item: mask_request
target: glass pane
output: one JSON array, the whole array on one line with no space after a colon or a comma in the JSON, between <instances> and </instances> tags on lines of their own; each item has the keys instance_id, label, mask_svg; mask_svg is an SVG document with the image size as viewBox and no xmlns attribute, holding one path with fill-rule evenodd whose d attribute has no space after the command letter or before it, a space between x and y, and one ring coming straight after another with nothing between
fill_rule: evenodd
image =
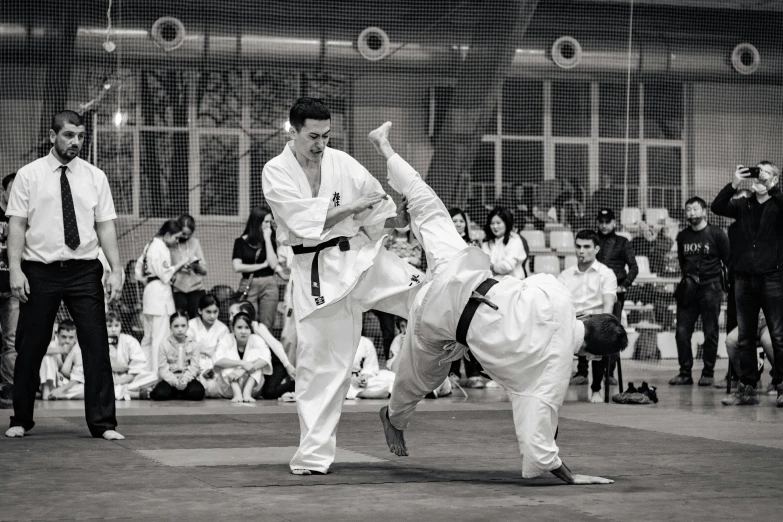
<instances>
[{"instance_id":1,"label":"glass pane","mask_svg":"<svg viewBox=\"0 0 783 522\"><path fill-rule=\"evenodd\" d=\"M552 132L554 136L583 137L589 136L591 127L590 104L590 84L586 82L552 82Z\"/></svg>"},{"instance_id":2,"label":"glass pane","mask_svg":"<svg viewBox=\"0 0 783 522\"><path fill-rule=\"evenodd\" d=\"M601 143L599 150L600 187L592 196L592 210L591 214L601 208L611 208L617 211L625 206L632 207L639 207L639 146L634 144L628 147L628 173L626 179L625 170L625 145L621 143ZM625 190L627 186L627 205L625 201Z\"/></svg>"},{"instance_id":3,"label":"glass pane","mask_svg":"<svg viewBox=\"0 0 783 522\"><path fill-rule=\"evenodd\" d=\"M645 138L658 139L681 139L684 115L683 102L683 85L678 83L661 83L644 84L644 93Z\"/></svg>"},{"instance_id":4,"label":"glass pane","mask_svg":"<svg viewBox=\"0 0 783 522\"><path fill-rule=\"evenodd\" d=\"M252 135L250 175L250 207L262 206L267 207L263 194L262 179L262 174L263 168L267 161L280 154L288 140L288 135L281 131L277 133L266 135Z\"/></svg>"},{"instance_id":5,"label":"glass pane","mask_svg":"<svg viewBox=\"0 0 783 522\"><path fill-rule=\"evenodd\" d=\"M347 76L324 73L304 73L302 79L304 97L305 96L321 99L328 107L332 116L331 123L332 134L347 134L346 119L350 96L350 84Z\"/></svg>"},{"instance_id":6,"label":"glass pane","mask_svg":"<svg viewBox=\"0 0 783 522\"><path fill-rule=\"evenodd\" d=\"M298 96L298 76L294 74L260 70L249 72L249 89L248 98L250 109L251 128L281 129L288 118L290 109Z\"/></svg>"},{"instance_id":7,"label":"glass pane","mask_svg":"<svg viewBox=\"0 0 783 522\"><path fill-rule=\"evenodd\" d=\"M681 149L677 147L649 147L647 151L648 169L648 207L657 208L668 208L670 216L681 207Z\"/></svg>"},{"instance_id":8,"label":"glass pane","mask_svg":"<svg viewBox=\"0 0 783 522\"><path fill-rule=\"evenodd\" d=\"M468 207L475 209L471 215L474 219L484 219L481 215L484 211L478 212L477 209L483 209L483 205L493 203L495 198L494 178L495 174L495 142L481 142L478 147L471 171L471 184L470 199Z\"/></svg>"},{"instance_id":9,"label":"glass pane","mask_svg":"<svg viewBox=\"0 0 783 522\"><path fill-rule=\"evenodd\" d=\"M141 217L150 217L171 218L188 211L188 134L184 132L157 132L147 131L140 133L141 161L141 184L140 213Z\"/></svg>"},{"instance_id":10,"label":"glass pane","mask_svg":"<svg viewBox=\"0 0 783 522\"><path fill-rule=\"evenodd\" d=\"M517 136L543 136L543 83L539 81L507 79L503 87L502 110L502 134Z\"/></svg>"},{"instance_id":11,"label":"glass pane","mask_svg":"<svg viewBox=\"0 0 783 522\"><path fill-rule=\"evenodd\" d=\"M199 74L196 92L197 102L197 122L200 127L238 128L241 124L242 114L242 92L243 84L241 70L204 72Z\"/></svg>"},{"instance_id":12,"label":"glass pane","mask_svg":"<svg viewBox=\"0 0 783 522\"><path fill-rule=\"evenodd\" d=\"M578 144L555 144L555 167L556 179L568 182L578 192L577 199L583 200L581 189L587 190L589 177L589 146Z\"/></svg>"},{"instance_id":13,"label":"glass pane","mask_svg":"<svg viewBox=\"0 0 783 522\"><path fill-rule=\"evenodd\" d=\"M504 194L507 186L512 186L515 194L517 185L529 185L539 183L544 179L543 172L543 142L511 141L502 141L502 158Z\"/></svg>"},{"instance_id":14,"label":"glass pane","mask_svg":"<svg viewBox=\"0 0 783 522\"><path fill-rule=\"evenodd\" d=\"M109 132L98 132L97 144L98 152L96 165L106 173L109 183L115 207L117 213L129 215L133 213L133 132Z\"/></svg>"},{"instance_id":15,"label":"glass pane","mask_svg":"<svg viewBox=\"0 0 783 522\"><path fill-rule=\"evenodd\" d=\"M624 138L626 134L626 121L629 121L629 137L638 138L639 123L638 118L639 112L638 85L632 83L630 93L630 105L627 112L627 93L625 84L608 84L600 83L599 88L599 137ZM628 111L628 118L625 117Z\"/></svg>"},{"instance_id":16,"label":"glass pane","mask_svg":"<svg viewBox=\"0 0 783 522\"><path fill-rule=\"evenodd\" d=\"M185 71L162 69L160 70L143 70L141 91L142 113L143 125L150 126L188 127L188 91L189 79Z\"/></svg>"},{"instance_id":17,"label":"glass pane","mask_svg":"<svg viewBox=\"0 0 783 522\"><path fill-rule=\"evenodd\" d=\"M114 67L91 67L87 69L74 69L79 78L74 78L76 85L70 89L71 95L79 98L71 105L78 106L87 103L90 109L96 112L98 125L114 125L115 114L119 111L123 117L122 124L127 125L136 125L136 101L138 97L137 87L138 83L134 72L126 69L118 70Z\"/></svg>"},{"instance_id":18,"label":"glass pane","mask_svg":"<svg viewBox=\"0 0 783 522\"><path fill-rule=\"evenodd\" d=\"M211 215L234 216L238 214L238 199L239 151L239 136L214 135L216 136L200 136L200 215Z\"/></svg>"}]
</instances>

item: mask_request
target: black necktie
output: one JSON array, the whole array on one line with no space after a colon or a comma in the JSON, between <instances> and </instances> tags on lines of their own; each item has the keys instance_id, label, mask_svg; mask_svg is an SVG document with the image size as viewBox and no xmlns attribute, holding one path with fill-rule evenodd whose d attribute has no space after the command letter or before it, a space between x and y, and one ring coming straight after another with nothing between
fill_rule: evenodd
<instances>
[{"instance_id":1,"label":"black necktie","mask_svg":"<svg viewBox=\"0 0 783 522\"><path fill-rule=\"evenodd\" d=\"M80 243L80 239L71 190L69 182L66 175L67 166L64 165L60 167L61 173L60 179L64 233L64 240L66 245L72 250L76 250Z\"/></svg>"}]
</instances>

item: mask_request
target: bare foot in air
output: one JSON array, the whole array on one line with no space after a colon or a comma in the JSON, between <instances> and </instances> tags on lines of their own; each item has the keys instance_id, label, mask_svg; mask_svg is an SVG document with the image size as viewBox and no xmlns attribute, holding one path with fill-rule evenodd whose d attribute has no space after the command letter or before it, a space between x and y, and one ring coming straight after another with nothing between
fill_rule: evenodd
<instances>
[{"instance_id":1,"label":"bare foot in air","mask_svg":"<svg viewBox=\"0 0 783 522\"><path fill-rule=\"evenodd\" d=\"M404 438L403 431L396 429L391 423L388 416L388 406L384 406L379 412L387 444L391 452L398 456L408 456L408 454Z\"/></svg>"},{"instance_id":2,"label":"bare foot in air","mask_svg":"<svg viewBox=\"0 0 783 522\"><path fill-rule=\"evenodd\" d=\"M388 140L388 135L393 122L387 121L379 127L368 134L368 139L374 146L377 152L387 160L395 154Z\"/></svg>"},{"instance_id":3,"label":"bare foot in air","mask_svg":"<svg viewBox=\"0 0 783 522\"><path fill-rule=\"evenodd\" d=\"M115 430L108 430L104 432L103 431L102 437L106 440L123 440L126 438Z\"/></svg>"}]
</instances>

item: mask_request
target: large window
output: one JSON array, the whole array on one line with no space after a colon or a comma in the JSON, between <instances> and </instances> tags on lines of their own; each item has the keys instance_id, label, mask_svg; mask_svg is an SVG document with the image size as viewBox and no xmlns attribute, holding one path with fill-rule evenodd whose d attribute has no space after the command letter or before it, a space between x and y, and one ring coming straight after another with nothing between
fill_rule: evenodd
<instances>
[{"instance_id":1,"label":"large window","mask_svg":"<svg viewBox=\"0 0 783 522\"><path fill-rule=\"evenodd\" d=\"M672 211L681 207L686 181L683 177L685 117L683 84L665 82L633 84L586 81L544 81L509 79L504 84L498 105L497 124L492 133L484 135L481 149L473 170L472 184L474 197L486 204L511 198L517 204L529 203L544 180L557 180L561 187L573 188L573 194L593 211L593 199L610 200L618 210L624 206L647 208L664 207Z\"/></svg>"},{"instance_id":2,"label":"large window","mask_svg":"<svg viewBox=\"0 0 783 522\"><path fill-rule=\"evenodd\" d=\"M118 74L91 70L86 76L89 90L111 83L108 94L101 98L94 113L96 164L107 173L118 214L143 218L171 217L187 211L198 218L219 217L237 217L244 219L252 207L264 204L261 182L262 165L281 152L288 138L284 128L290 106L301 95L323 98L332 112L331 147L342 148L348 143L346 128L349 86L346 77L320 73L293 73L258 67L244 69L186 70L169 68L122 71Z\"/></svg>"}]
</instances>

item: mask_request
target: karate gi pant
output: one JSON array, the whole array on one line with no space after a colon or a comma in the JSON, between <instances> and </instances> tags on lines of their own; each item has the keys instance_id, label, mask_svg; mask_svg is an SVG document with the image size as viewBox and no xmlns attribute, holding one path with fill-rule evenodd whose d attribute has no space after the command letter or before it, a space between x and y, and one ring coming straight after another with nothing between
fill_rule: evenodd
<instances>
[{"instance_id":1,"label":"karate gi pant","mask_svg":"<svg viewBox=\"0 0 783 522\"><path fill-rule=\"evenodd\" d=\"M533 477L557 468L562 464L554 438L558 421L558 411L567 390L575 344L575 314L567 290L559 288L555 278L539 279L543 288L531 287L532 279L527 283L507 277L488 291L487 298L499 306L499 312L486 305L479 306L466 336L471 351L491 377L509 392L512 403L514 420L520 451L523 457L523 477ZM425 395L434 390L448 377L451 361L460 359L464 352L460 344L447 340L430 340L413 335L415 329L409 326L399 356L399 363L389 405L389 417L392 424L401 431L407 427L417 405ZM395 154L388 162L390 185L407 196L413 231L422 243L424 250L438 262L444 262L467 246L454 230L449 214L437 196L404 160ZM409 313L411 317L415 317L431 282L420 289ZM431 306L458 306L439 301ZM538 358L534 355L544 351L546 355ZM519 335L526 328L526 337ZM523 299L522 292L529 292Z\"/></svg>"},{"instance_id":2,"label":"karate gi pant","mask_svg":"<svg viewBox=\"0 0 783 522\"><path fill-rule=\"evenodd\" d=\"M158 355L160 346L166 339L170 332L169 322L170 318L165 315L157 315L143 314L142 319L144 334L140 345L147 359L147 370L156 374L158 373L159 364Z\"/></svg>"},{"instance_id":3,"label":"karate gi pant","mask_svg":"<svg viewBox=\"0 0 783 522\"><path fill-rule=\"evenodd\" d=\"M312 313L296 323L297 338L295 395L300 424L300 445L290 463L291 469L305 469L326 473L333 461L336 451L336 433L344 400L350 385L351 369L361 336L363 312L376 309L407 318L412 298L421 285L411 286L407 263L381 247L371 267L363 273L353 290L344 298Z\"/></svg>"}]
</instances>

